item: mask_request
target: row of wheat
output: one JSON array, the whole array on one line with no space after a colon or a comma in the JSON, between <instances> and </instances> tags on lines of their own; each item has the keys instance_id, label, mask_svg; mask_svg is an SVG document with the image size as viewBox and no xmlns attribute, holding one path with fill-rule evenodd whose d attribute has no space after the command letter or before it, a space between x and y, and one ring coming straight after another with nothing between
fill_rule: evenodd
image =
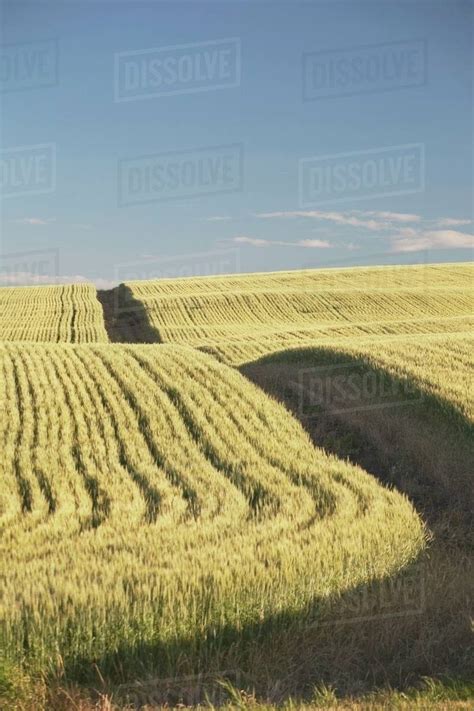
<instances>
[{"instance_id":1,"label":"row of wheat","mask_svg":"<svg viewBox=\"0 0 474 711\"><path fill-rule=\"evenodd\" d=\"M104 325L102 309L97 299L95 287L90 284L81 284L72 285L32 287L10 287L0 289L0 341L70 342L74 343L95 342L107 342L108 338Z\"/></svg>"}]
</instances>

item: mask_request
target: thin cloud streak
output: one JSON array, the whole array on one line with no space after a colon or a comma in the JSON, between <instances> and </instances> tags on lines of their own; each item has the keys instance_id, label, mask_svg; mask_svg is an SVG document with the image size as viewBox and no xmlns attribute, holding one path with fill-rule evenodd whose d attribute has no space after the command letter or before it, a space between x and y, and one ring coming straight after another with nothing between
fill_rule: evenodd
<instances>
[{"instance_id":1,"label":"thin cloud streak","mask_svg":"<svg viewBox=\"0 0 474 711\"><path fill-rule=\"evenodd\" d=\"M292 247L315 248L331 248L332 246L330 242L324 240L312 239L305 239L294 242L275 240L269 240L244 236L238 236L225 241L229 241L238 244L246 244L257 247L288 246Z\"/></svg>"},{"instance_id":2,"label":"thin cloud streak","mask_svg":"<svg viewBox=\"0 0 474 711\"><path fill-rule=\"evenodd\" d=\"M451 227L467 225L472 223L471 219L444 218L443 218L435 220L435 224L439 227Z\"/></svg>"},{"instance_id":3,"label":"thin cloud streak","mask_svg":"<svg viewBox=\"0 0 474 711\"><path fill-rule=\"evenodd\" d=\"M422 219L420 215L407 213L401 213L386 211L353 211L357 214L363 215L367 217L374 217L381 220L385 220L393 222L420 222Z\"/></svg>"},{"instance_id":4,"label":"thin cloud streak","mask_svg":"<svg viewBox=\"0 0 474 711\"><path fill-rule=\"evenodd\" d=\"M24 272L0 273L0 286L33 286L62 285L82 283L93 283L98 289L108 289L112 288L118 284L117 280L111 280L100 278L89 278L82 275L47 275L24 271Z\"/></svg>"},{"instance_id":5,"label":"thin cloud streak","mask_svg":"<svg viewBox=\"0 0 474 711\"><path fill-rule=\"evenodd\" d=\"M10 221L17 224L29 225L34 226L45 226L51 223L56 222L56 217L49 218L29 217L24 217L22 218L14 219Z\"/></svg>"},{"instance_id":6,"label":"thin cloud streak","mask_svg":"<svg viewBox=\"0 0 474 711\"><path fill-rule=\"evenodd\" d=\"M55 223L61 226L66 227L69 229L81 229L88 230L92 229L93 225L86 223L68 223L58 222L56 217L47 218L33 217L24 217L10 220L11 223L24 225L35 226L46 226Z\"/></svg>"},{"instance_id":7,"label":"thin cloud streak","mask_svg":"<svg viewBox=\"0 0 474 711\"><path fill-rule=\"evenodd\" d=\"M395 235L392 240L392 252L398 253L405 252L413 252L431 249L465 249L474 248L474 236L454 230L426 230L422 231L410 230L409 235L407 231L403 231L403 234Z\"/></svg>"},{"instance_id":8,"label":"thin cloud streak","mask_svg":"<svg viewBox=\"0 0 474 711\"><path fill-rule=\"evenodd\" d=\"M280 211L261 213L257 213L256 217L263 219L279 219L304 218L316 220L329 221L341 225L364 228L374 231L392 229L395 224L413 223L417 224L424 223L439 228L460 226L472 224L472 220L467 218L443 218L425 219L417 214L386 211L364 211L356 210L344 212L313 210L293 210L291 211Z\"/></svg>"},{"instance_id":9,"label":"thin cloud streak","mask_svg":"<svg viewBox=\"0 0 474 711\"><path fill-rule=\"evenodd\" d=\"M410 215L402 213L376 212L362 212L360 211L348 212L324 211L316 210L297 210L293 211L281 211L266 213L257 213L257 218L268 219L288 219L301 217L316 220L332 222L339 225L362 228L372 231L388 230L393 228L393 222L402 222L419 221L421 218L417 215Z\"/></svg>"}]
</instances>

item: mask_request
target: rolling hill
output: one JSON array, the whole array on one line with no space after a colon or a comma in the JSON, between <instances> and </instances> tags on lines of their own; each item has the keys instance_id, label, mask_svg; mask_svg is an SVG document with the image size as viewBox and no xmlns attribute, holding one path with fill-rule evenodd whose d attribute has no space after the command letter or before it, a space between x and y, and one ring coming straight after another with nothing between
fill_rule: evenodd
<instances>
[{"instance_id":1,"label":"rolling hill","mask_svg":"<svg viewBox=\"0 0 474 711\"><path fill-rule=\"evenodd\" d=\"M284 612L301 612L311 600L325 600L367 580L393 574L415 558L424 545L424 525L403 495L383 487L364 471L314 448L296 420L235 371L207 355L177 346L111 346L4 344L0 347L3 393L7 416L1 422L0 578L4 581L0 610L2 645L16 661L26 656L30 663L43 666L58 652L66 665L104 657L120 648L124 659L138 655L146 642L172 647L180 639L218 638L226 627L241 628Z\"/></svg>"},{"instance_id":2,"label":"rolling hill","mask_svg":"<svg viewBox=\"0 0 474 711\"><path fill-rule=\"evenodd\" d=\"M121 287L116 303L116 319L126 327L132 318L135 332L147 332L147 340L185 344L207 351L229 364L240 365L274 352L350 338L410 337L420 335L472 331L474 300L474 264L459 264L314 270L261 274L130 282Z\"/></svg>"},{"instance_id":3,"label":"rolling hill","mask_svg":"<svg viewBox=\"0 0 474 711\"><path fill-rule=\"evenodd\" d=\"M267 654L260 681L302 659L290 646L301 634L313 651L307 653L308 675L350 680L377 666L380 649L389 657L373 673L390 680L458 666L467 656L467 590L472 548L469 526L473 503L472 495L474 338L472 334L474 264L320 270L126 283L105 293L90 285L0 289L0 397L5 415L0 421L0 696L20 668L36 679L62 676L79 682L95 669L108 678L124 680L207 669L210 663L229 658L240 667ZM387 584L405 595L400 576L413 568L425 596L418 619L411 608L386 614L386 600L371 587ZM353 633L342 631L345 614L359 593L365 606L382 608Z\"/></svg>"}]
</instances>

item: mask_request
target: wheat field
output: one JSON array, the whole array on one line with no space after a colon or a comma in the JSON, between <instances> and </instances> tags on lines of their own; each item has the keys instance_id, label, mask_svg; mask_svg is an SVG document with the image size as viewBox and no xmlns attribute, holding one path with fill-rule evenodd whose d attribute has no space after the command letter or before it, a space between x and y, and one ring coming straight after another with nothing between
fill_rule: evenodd
<instances>
[{"instance_id":1,"label":"wheat field","mask_svg":"<svg viewBox=\"0 0 474 711\"><path fill-rule=\"evenodd\" d=\"M474 421L472 316L474 264L294 272L129 283L103 297L91 285L0 289L0 398L5 416L0 419L0 704L6 669L25 669L32 677L80 679L90 668L121 679L148 674L174 674L177 668L205 670L210 658L232 648L239 661L240 640L256 641L263 630L303 629L352 591L393 578L417 565L434 535L424 515L392 480L382 483L363 467L316 445L298 419L326 417L335 404L325 387L337 380L350 427L360 426L368 409L377 434L387 413L392 413L388 443L402 461L409 443L422 472L441 460L439 476L428 481L468 503L470 478L463 458L471 446ZM277 396L292 391L297 414L250 381L258 369L267 374L274 368ZM433 450L428 457L416 440L417 427ZM133 336L150 344L110 343ZM456 472L449 469L449 450L456 458ZM353 401L354 383L360 390Z\"/></svg>"},{"instance_id":2,"label":"wheat field","mask_svg":"<svg viewBox=\"0 0 474 711\"><path fill-rule=\"evenodd\" d=\"M102 309L97 299L95 286L89 284L73 284L73 285L26 287L0 287L0 341L68 342L72 343L107 342L108 338L104 325Z\"/></svg>"},{"instance_id":3,"label":"wheat field","mask_svg":"<svg viewBox=\"0 0 474 711\"><path fill-rule=\"evenodd\" d=\"M474 264L458 264L314 270L261 274L134 282L126 283L131 300L143 303L143 318L148 320L161 341L186 344L207 351L229 364L240 365L273 352L349 338L363 338L412 337L443 333L469 333L473 326L474 292ZM126 302L122 309L126 314Z\"/></svg>"},{"instance_id":4,"label":"wheat field","mask_svg":"<svg viewBox=\"0 0 474 711\"><path fill-rule=\"evenodd\" d=\"M0 575L4 582L0 611L3 647L17 660L26 653L30 661L44 666L58 653L65 662L96 658L120 647L133 656L136 641L163 644L210 635L229 625L239 627L267 619L280 612L300 610L312 599L329 597L366 580L391 574L413 560L424 545L424 526L408 501L398 493L384 488L362 470L314 449L299 423L236 372L206 356L178 346L161 346L158 359L154 346L62 346L2 344L2 396L8 417L2 420L1 560Z\"/></svg>"},{"instance_id":5,"label":"wheat field","mask_svg":"<svg viewBox=\"0 0 474 711\"><path fill-rule=\"evenodd\" d=\"M264 369L266 364L298 363L305 373L318 375L318 367L322 367L322 374L326 372L324 367L327 363L328 371L357 361L364 364L367 370L372 368L401 383L398 390L386 394L389 405L400 394L402 403L412 397L418 401L431 399L430 403L467 426L474 425L474 333L454 333L445 334L430 334L408 338L392 338L378 339L354 338L336 339L329 344L287 350L266 356L256 361ZM366 396L370 404L383 403L384 392L368 392ZM316 366L315 371L310 370L312 365ZM415 390L410 393L411 386Z\"/></svg>"}]
</instances>

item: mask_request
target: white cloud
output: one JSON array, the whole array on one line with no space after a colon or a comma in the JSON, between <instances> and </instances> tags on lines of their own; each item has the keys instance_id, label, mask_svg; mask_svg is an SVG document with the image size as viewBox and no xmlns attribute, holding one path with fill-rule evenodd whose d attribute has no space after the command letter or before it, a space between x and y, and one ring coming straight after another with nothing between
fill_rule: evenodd
<instances>
[{"instance_id":1,"label":"white cloud","mask_svg":"<svg viewBox=\"0 0 474 711\"><path fill-rule=\"evenodd\" d=\"M453 230L422 230L413 234L398 234L393 237L392 244L392 252L413 252L431 249L447 249L474 248L474 236L472 235Z\"/></svg>"},{"instance_id":2,"label":"white cloud","mask_svg":"<svg viewBox=\"0 0 474 711\"><path fill-rule=\"evenodd\" d=\"M286 219L289 218L301 217L316 220L329 221L339 225L366 229L370 231L374 231L387 230L393 228L393 223L406 222L417 222L421 220L420 216L412 214L402 213L367 211L358 211L344 212L312 210L295 210L293 211L281 211L266 213L258 213L256 216L263 219L282 218Z\"/></svg>"},{"instance_id":3,"label":"white cloud","mask_svg":"<svg viewBox=\"0 0 474 711\"><path fill-rule=\"evenodd\" d=\"M309 248L330 248L332 245L328 241L315 239L304 239L306 240L301 240L296 243L297 247L298 246Z\"/></svg>"},{"instance_id":4,"label":"white cloud","mask_svg":"<svg viewBox=\"0 0 474 711\"><path fill-rule=\"evenodd\" d=\"M11 221L17 224L32 225L37 226L39 225L44 226L51 223L56 221L55 217L50 218L28 217L24 217L22 218L15 219Z\"/></svg>"},{"instance_id":5,"label":"white cloud","mask_svg":"<svg viewBox=\"0 0 474 711\"><path fill-rule=\"evenodd\" d=\"M112 280L101 278L91 278L85 281L92 283L99 289L107 290L115 287L119 285L119 280Z\"/></svg>"},{"instance_id":6,"label":"white cloud","mask_svg":"<svg viewBox=\"0 0 474 711\"><path fill-rule=\"evenodd\" d=\"M451 227L467 225L472 223L471 219L446 218L440 218L442 219L434 220L435 224L439 227Z\"/></svg>"},{"instance_id":7,"label":"white cloud","mask_svg":"<svg viewBox=\"0 0 474 711\"><path fill-rule=\"evenodd\" d=\"M232 242L240 244L248 244L254 246L266 246L270 245L275 244L275 242L263 239L254 238L243 236L239 236L231 239Z\"/></svg>"},{"instance_id":8,"label":"white cloud","mask_svg":"<svg viewBox=\"0 0 474 711\"><path fill-rule=\"evenodd\" d=\"M213 222L230 221L232 218L229 216L224 216L226 215L221 216L217 215L218 216L212 216L205 218L207 222L208 221Z\"/></svg>"},{"instance_id":9,"label":"white cloud","mask_svg":"<svg viewBox=\"0 0 474 711\"><path fill-rule=\"evenodd\" d=\"M405 227L397 229L396 233L396 237L405 238L415 238L420 235L421 231L420 229L409 227Z\"/></svg>"},{"instance_id":10,"label":"white cloud","mask_svg":"<svg viewBox=\"0 0 474 711\"><path fill-rule=\"evenodd\" d=\"M470 248L474 247L474 237L454 229L441 229L471 224L473 220L461 218L442 218L427 220L416 214L385 211L348 211L344 212L315 210L292 210L256 214L261 219L287 219L300 217L314 220L331 222L339 226L366 230L370 232L391 231L391 252L412 252L430 249L450 249ZM309 245L313 240L302 240L294 244L301 246ZM350 250L356 249L356 245L352 242L342 246ZM329 242L322 242L318 245L319 240L314 240L314 246L329 246Z\"/></svg>"},{"instance_id":11,"label":"white cloud","mask_svg":"<svg viewBox=\"0 0 474 711\"><path fill-rule=\"evenodd\" d=\"M407 213L401 213L386 211L354 211L358 214L362 214L368 217L375 217L379 219L394 222L420 222L422 218L420 215Z\"/></svg>"},{"instance_id":12,"label":"white cloud","mask_svg":"<svg viewBox=\"0 0 474 711\"><path fill-rule=\"evenodd\" d=\"M97 288L104 289L108 289L112 288L118 284L117 280L111 280L100 278L89 278L82 275L55 275L37 274L33 272L22 271L24 272L0 273L0 286L24 286L55 285L79 283L94 283Z\"/></svg>"},{"instance_id":13,"label":"white cloud","mask_svg":"<svg viewBox=\"0 0 474 711\"><path fill-rule=\"evenodd\" d=\"M419 234L419 225L423 224L432 229L456 227L472 224L473 220L465 218L438 218L427 220L414 213L403 213L387 211L355 210L345 212L314 210L293 210L291 211L279 211L264 213L257 213L256 217L264 219L280 219L305 218L314 220L331 222L337 225L365 229L372 231L384 231L397 229L397 234L402 234L402 229L407 237ZM417 227L397 227L401 225L413 223Z\"/></svg>"},{"instance_id":14,"label":"white cloud","mask_svg":"<svg viewBox=\"0 0 474 711\"><path fill-rule=\"evenodd\" d=\"M52 223L57 223L57 218L55 217L46 218L34 217L24 217L11 220L12 223L25 225L36 226L44 226L48 225ZM87 223L64 223L60 222L57 224L66 227L69 229L75 229L88 230L92 229L92 225Z\"/></svg>"},{"instance_id":15,"label":"white cloud","mask_svg":"<svg viewBox=\"0 0 474 711\"><path fill-rule=\"evenodd\" d=\"M327 241L315 239L305 239L294 242L277 240L269 240L244 236L240 236L230 239L232 240L226 240L239 244L246 244L257 247L289 246L292 247L315 248L330 248L332 245Z\"/></svg>"}]
</instances>

